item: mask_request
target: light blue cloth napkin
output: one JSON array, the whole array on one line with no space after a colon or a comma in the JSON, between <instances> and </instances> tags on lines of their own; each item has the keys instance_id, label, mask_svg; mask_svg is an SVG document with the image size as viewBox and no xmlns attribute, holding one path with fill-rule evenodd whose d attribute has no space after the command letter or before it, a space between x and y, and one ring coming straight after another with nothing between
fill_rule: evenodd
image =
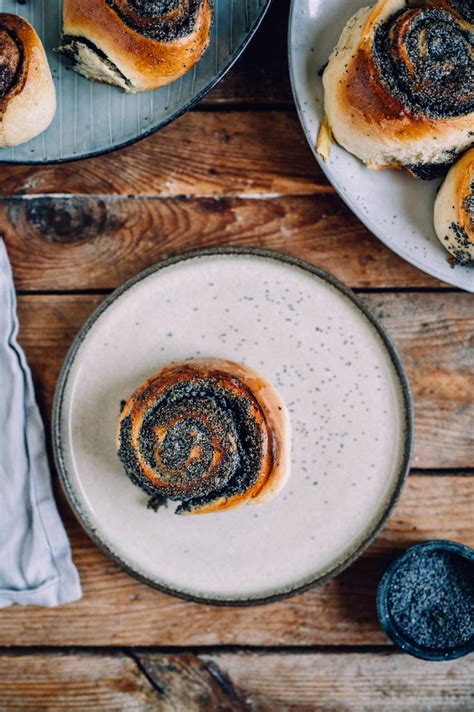
<instances>
[{"instance_id":1,"label":"light blue cloth napkin","mask_svg":"<svg viewBox=\"0 0 474 712\"><path fill-rule=\"evenodd\" d=\"M43 425L35 399L31 375L23 353L16 340L18 328L15 294L10 267L4 244L0 237L0 608L13 604L53 606L77 600L81 595L79 578L71 557L69 543L52 494L50 475L45 449Z\"/></svg>"}]
</instances>

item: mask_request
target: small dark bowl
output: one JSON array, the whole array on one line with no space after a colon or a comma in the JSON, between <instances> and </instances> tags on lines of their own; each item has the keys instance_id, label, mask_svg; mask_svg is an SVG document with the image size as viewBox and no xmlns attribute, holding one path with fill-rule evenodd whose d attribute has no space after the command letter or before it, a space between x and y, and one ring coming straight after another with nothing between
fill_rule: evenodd
<instances>
[{"instance_id":1,"label":"small dark bowl","mask_svg":"<svg viewBox=\"0 0 474 712\"><path fill-rule=\"evenodd\" d=\"M436 550L460 555L474 565L474 550L465 545L447 540L434 540L418 544L411 547L393 561L384 574L379 584L377 594L377 611L380 622L385 632L397 646L407 653L421 659L432 661L444 661L462 657L474 651L474 638L462 646L442 649L434 649L416 645L412 641L407 639L404 634L391 616L388 605L388 595L393 575L400 565L411 555L416 552Z\"/></svg>"}]
</instances>

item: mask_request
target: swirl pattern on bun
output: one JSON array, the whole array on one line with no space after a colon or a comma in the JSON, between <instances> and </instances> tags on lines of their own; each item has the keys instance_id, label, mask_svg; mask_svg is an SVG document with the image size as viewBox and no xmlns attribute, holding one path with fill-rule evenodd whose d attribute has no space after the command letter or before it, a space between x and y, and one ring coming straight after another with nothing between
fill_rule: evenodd
<instances>
[{"instance_id":1,"label":"swirl pattern on bun","mask_svg":"<svg viewBox=\"0 0 474 712\"><path fill-rule=\"evenodd\" d=\"M323 74L327 123L336 141L373 169L402 168L421 178L432 178L444 173L462 151L473 144L474 108L474 28L462 2L440 0L407 2L403 0L380 0L374 7L363 8L349 20ZM323 147L325 137L323 133L318 144Z\"/></svg>"},{"instance_id":2,"label":"swirl pattern on bun","mask_svg":"<svg viewBox=\"0 0 474 712\"><path fill-rule=\"evenodd\" d=\"M466 152L449 171L439 191L435 202L434 215L435 230L442 244L454 257L458 264L474 265L474 148Z\"/></svg>"},{"instance_id":3,"label":"swirl pattern on bun","mask_svg":"<svg viewBox=\"0 0 474 712\"><path fill-rule=\"evenodd\" d=\"M56 98L55 89L45 52L40 39L31 25L21 17L7 13L0 13L0 147L14 146L30 140L44 131L52 121L56 110Z\"/></svg>"},{"instance_id":4,"label":"swirl pattern on bun","mask_svg":"<svg viewBox=\"0 0 474 712\"><path fill-rule=\"evenodd\" d=\"M286 408L278 393L268 381L248 367L219 358L186 361L166 367L150 378L132 394L123 407L118 424L117 439L118 455L130 479L153 497L181 501L175 513L202 513L215 512L250 503L255 504L274 496L284 485L289 475L290 423Z\"/></svg>"},{"instance_id":5,"label":"swirl pattern on bun","mask_svg":"<svg viewBox=\"0 0 474 712\"><path fill-rule=\"evenodd\" d=\"M76 71L89 79L117 85L127 92L135 92L156 89L180 78L200 59L208 45L212 16L211 0L65 0L63 11L63 36L59 51L70 58Z\"/></svg>"}]
</instances>

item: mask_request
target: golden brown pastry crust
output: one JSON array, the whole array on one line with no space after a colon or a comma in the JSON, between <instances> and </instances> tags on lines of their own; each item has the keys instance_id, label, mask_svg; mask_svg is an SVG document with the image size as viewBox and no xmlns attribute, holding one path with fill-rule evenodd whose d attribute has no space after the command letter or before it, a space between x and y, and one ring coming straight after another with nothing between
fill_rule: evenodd
<instances>
[{"instance_id":1,"label":"golden brown pastry crust","mask_svg":"<svg viewBox=\"0 0 474 712\"><path fill-rule=\"evenodd\" d=\"M128 475L150 494L185 501L184 512L205 513L220 511L249 503L256 504L274 496L284 485L289 475L289 459L291 428L286 408L279 394L268 381L251 368L222 359L201 359L181 362L164 368L135 390L122 409L117 430L117 448ZM194 440L185 461L173 469L165 456L170 454L170 444L166 452L165 437L173 437L172 430L184 422L188 424L179 437L186 439L190 432ZM151 428L147 419L153 407L171 393L175 397L180 388L179 405L165 411L162 404L158 421ZM212 459L198 478L191 476L189 465L193 459L204 459L203 451L207 447L211 447ZM203 383L212 398L227 404L214 413L208 399L196 394L196 383ZM234 484L235 462L241 468L243 460L248 470L246 483ZM183 390L190 386L195 389L183 407ZM245 407L237 418L235 407L236 402L245 402ZM202 424L206 434L196 435Z\"/></svg>"},{"instance_id":2,"label":"golden brown pastry crust","mask_svg":"<svg viewBox=\"0 0 474 712\"><path fill-rule=\"evenodd\" d=\"M104 0L65 0L63 11L63 34L65 38L85 39L104 54L107 60L111 62L123 76L128 84L121 87L128 91L144 91L158 88L176 80L187 72L201 57L208 45L210 28L212 23L212 10L209 0L200 1L189 33L168 41L154 39L150 36L146 36L133 26L129 26L116 10ZM112 79L101 79L115 84ZM129 5L126 1L121 5Z\"/></svg>"},{"instance_id":3,"label":"golden brown pastry crust","mask_svg":"<svg viewBox=\"0 0 474 712\"><path fill-rule=\"evenodd\" d=\"M458 97L452 94L452 106L446 111L446 93L442 85L447 79L440 74L439 85L425 86L426 77L422 76L415 52L425 53L428 49L418 44L431 41L422 21L456 23L446 27L446 32L454 32L454 27L465 39L473 28L453 10L447 0L406 4L405 0L379 0L374 7L363 8L349 20L323 74L325 97L325 110L329 125L336 141L375 170L386 168L405 168L422 177L434 177L438 169L453 162L455 155L473 143L474 111L462 109L461 104L471 106L474 100L474 85L470 90L470 96L465 97L464 84ZM417 43L412 41L417 23L421 29ZM385 45L379 39L382 29L388 34ZM443 58L445 62L457 62L454 56ZM438 94L443 96L438 102L439 108L434 108ZM413 90L414 95L411 103L407 99ZM392 54L384 57L387 53L387 43ZM399 81L398 71L403 77L403 83ZM433 77L437 76L433 65ZM466 39L465 52L469 44Z\"/></svg>"},{"instance_id":4,"label":"golden brown pastry crust","mask_svg":"<svg viewBox=\"0 0 474 712\"><path fill-rule=\"evenodd\" d=\"M0 76L0 147L14 146L30 140L45 130L53 119L56 108L56 94L47 59L42 43L32 26L24 19L16 15L8 13L0 13L0 50L2 69Z\"/></svg>"},{"instance_id":5,"label":"golden brown pastry crust","mask_svg":"<svg viewBox=\"0 0 474 712\"><path fill-rule=\"evenodd\" d=\"M474 148L465 153L450 170L438 193L435 203L434 214L434 220L436 232L443 246L455 257L457 262L461 264L474 264Z\"/></svg>"}]
</instances>

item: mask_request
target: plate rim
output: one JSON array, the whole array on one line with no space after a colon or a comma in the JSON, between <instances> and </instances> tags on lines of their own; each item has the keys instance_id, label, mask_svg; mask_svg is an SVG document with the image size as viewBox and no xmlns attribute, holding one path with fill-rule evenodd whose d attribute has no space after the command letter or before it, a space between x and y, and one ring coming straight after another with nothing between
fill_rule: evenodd
<instances>
[{"instance_id":1,"label":"plate rim","mask_svg":"<svg viewBox=\"0 0 474 712\"><path fill-rule=\"evenodd\" d=\"M310 139L309 133L306 129L304 114L296 87L296 77L292 57L295 52L293 48L293 26L296 13L296 5L302 0L291 0L287 38L287 55L292 96L296 107L298 118L306 140L317 162L323 173L340 197L352 212L369 230L375 237L406 262L423 272L451 286L470 293L474 293L474 275L472 289L467 285L463 285L448 279L447 275L442 274L435 268L428 266L417 258L410 255L397 245L385 238L383 231L372 224L369 218L357 205L343 189L333 175L328 166L317 152L314 143ZM450 253L446 253L447 259Z\"/></svg>"},{"instance_id":2,"label":"plate rim","mask_svg":"<svg viewBox=\"0 0 474 712\"><path fill-rule=\"evenodd\" d=\"M229 56L227 60L220 69L195 97L191 98L184 105L153 127L147 129L136 137L122 141L109 148L99 149L71 157L41 160L37 159L22 161L14 158L4 159L0 156L0 165L20 165L24 166L57 165L85 160L109 154L135 144L156 133L189 111L205 97L210 91L216 87L241 56L256 33L260 26L273 0L264 0L264 3L252 25L248 30L242 42ZM211 48L209 44L206 53ZM106 84L99 82L95 82L99 84Z\"/></svg>"},{"instance_id":3,"label":"plate rim","mask_svg":"<svg viewBox=\"0 0 474 712\"><path fill-rule=\"evenodd\" d=\"M208 247L185 252L160 261L146 268L126 281L106 297L94 310L81 327L70 347L64 360L56 385L53 402L51 430L53 457L63 491L76 518L96 546L129 575L162 592L192 602L225 607L245 607L276 602L305 592L330 580L348 567L365 551L382 529L395 508L409 472L414 446L414 409L411 387L400 356L386 329L372 313L362 299L333 275L303 259L272 250L252 247ZM243 256L272 260L296 267L325 282L338 290L358 308L378 333L393 365L400 390L403 422L402 435L404 439L403 450L393 490L378 518L363 539L341 560L321 576L317 576L302 584L260 597L222 598L194 594L167 586L137 571L112 550L92 526L75 493L69 478L65 461L61 431L63 416L63 402L70 372L79 350L89 331L104 312L129 289L150 276L168 267L200 257L213 256Z\"/></svg>"}]
</instances>

